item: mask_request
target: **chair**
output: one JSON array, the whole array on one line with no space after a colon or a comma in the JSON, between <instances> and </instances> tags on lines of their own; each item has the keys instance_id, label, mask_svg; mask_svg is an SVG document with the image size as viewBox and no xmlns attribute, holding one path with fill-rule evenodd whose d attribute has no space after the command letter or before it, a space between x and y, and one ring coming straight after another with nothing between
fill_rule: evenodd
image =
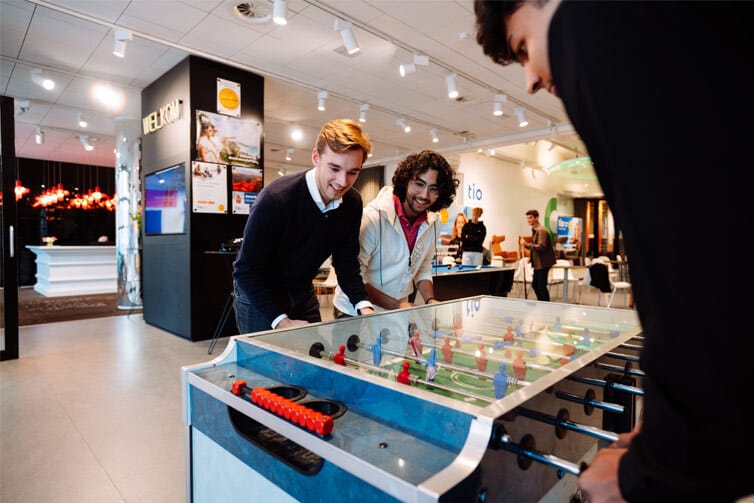
<instances>
[{"instance_id":1,"label":"chair","mask_svg":"<svg viewBox=\"0 0 754 503\"><path fill-rule=\"evenodd\" d=\"M531 286L531 282L533 275L533 268L528 258L521 258L518 262L516 270L513 280L514 286L521 290L521 297L528 297L527 284ZM519 296L518 291L515 296Z\"/></svg>"},{"instance_id":2,"label":"chair","mask_svg":"<svg viewBox=\"0 0 754 503\"><path fill-rule=\"evenodd\" d=\"M328 275L326 279L320 282L314 282L315 295L316 294L321 305L328 305L331 303L331 299L337 285L337 276L334 267L330 266Z\"/></svg>"},{"instance_id":3,"label":"chair","mask_svg":"<svg viewBox=\"0 0 754 503\"><path fill-rule=\"evenodd\" d=\"M584 279L584 284L598 288L600 292L598 295L598 306L600 306L602 294L609 294L609 299L606 307L612 307L615 295L618 290L623 290L625 297L626 307L629 307L628 296L631 286L630 282L620 281L612 281L610 277L610 273L606 264L602 262L593 262L587 269L588 272Z\"/></svg>"},{"instance_id":4,"label":"chair","mask_svg":"<svg viewBox=\"0 0 754 503\"><path fill-rule=\"evenodd\" d=\"M505 235L491 235L491 250L493 256L498 256L503 257L503 251L500 243L505 240Z\"/></svg>"}]
</instances>

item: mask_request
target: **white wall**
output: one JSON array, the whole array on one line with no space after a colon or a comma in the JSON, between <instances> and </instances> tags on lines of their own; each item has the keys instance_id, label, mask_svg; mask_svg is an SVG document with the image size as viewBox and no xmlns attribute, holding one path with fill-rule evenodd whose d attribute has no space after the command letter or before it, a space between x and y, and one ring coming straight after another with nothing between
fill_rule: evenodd
<instances>
[{"instance_id":1,"label":"white wall","mask_svg":"<svg viewBox=\"0 0 754 503\"><path fill-rule=\"evenodd\" d=\"M537 209L540 213L540 221L544 224L545 211L550 198L557 198L556 192L550 188L547 175L540 171L533 171L530 167L522 168L518 165L476 153L461 153L458 170L463 176L463 187L460 187L454 206L450 212L451 217L456 214L455 207L481 207L484 211L481 219L487 228L487 238L485 244L489 249L490 236L504 234L506 239L501 245L503 250L518 250L517 240L519 235L531 235L531 229L526 222L525 212L529 209ZM566 215L573 215L573 202L571 198L557 199L557 214Z\"/></svg>"}]
</instances>

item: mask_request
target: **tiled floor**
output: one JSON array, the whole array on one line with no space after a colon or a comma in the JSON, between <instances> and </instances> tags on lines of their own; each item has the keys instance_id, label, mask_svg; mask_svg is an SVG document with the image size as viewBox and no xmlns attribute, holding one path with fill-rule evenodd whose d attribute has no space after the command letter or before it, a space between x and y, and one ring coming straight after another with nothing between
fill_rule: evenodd
<instances>
[{"instance_id":1,"label":"tiled floor","mask_svg":"<svg viewBox=\"0 0 754 503\"><path fill-rule=\"evenodd\" d=\"M126 502L162 503L185 502L186 461L181 403L181 366L208 361L222 352L228 339L220 339L211 357L207 352L210 341L191 342L146 324L139 314L20 327L20 359L0 363L0 500L4 503ZM323 319L332 319L331 303L323 299ZM581 296L581 303L597 304L593 293ZM554 302L558 292L551 290Z\"/></svg>"}]
</instances>

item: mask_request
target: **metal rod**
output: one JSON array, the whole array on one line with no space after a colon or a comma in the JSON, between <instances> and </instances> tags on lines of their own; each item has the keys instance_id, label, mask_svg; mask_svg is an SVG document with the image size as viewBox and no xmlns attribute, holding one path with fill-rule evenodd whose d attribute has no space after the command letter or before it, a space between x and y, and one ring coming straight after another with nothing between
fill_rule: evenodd
<instances>
[{"instance_id":1,"label":"metal rod","mask_svg":"<svg viewBox=\"0 0 754 503\"><path fill-rule=\"evenodd\" d=\"M566 379L581 383L599 386L604 388L608 386L618 390L637 395L642 396L644 395L644 391L640 388L621 384L613 382L609 383L607 381L598 379L568 375Z\"/></svg>"},{"instance_id":2,"label":"metal rod","mask_svg":"<svg viewBox=\"0 0 754 503\"><path fill-rule=\"evenodd\" d=\"M640 360L639 356L625 354L623 353L610 352L606 352L603 356L630 361L635 362L639 362Z\"/></svg>"},{"instance_id":3,"label":"metal rod","mask_svg":"<svg viewBox=\"0 0 754 503\"><path fill-rule=\"evenodd\" d=\"M616 433L590 426L576 423L566 420L558 419L557 417L536 411L523 407L517 407L516 411L523 416L553 425L558 426L590 436L600 439L614 442L618 440L618 436Z\"/></svg>"},{"instance_id":4,"label":"metal rod","mask_svg":"<svg viewBox=\"0 0 754 503\"><path fill-rule=\"evenodd\" d=\"M597 368L628 374L636 376L643 377L646 375L643 371L636 369L627 369L624 367L616 365L602 363L600 362L595 362L593 365Z\"/></svg>"},{"instance_id":5,"label":"metal rod","mask_svg":"<svg viewBox=\"0 0 754 503\"><path fill-rule=\"evenodd\" d=\"M619 347L627 349L635 350L640 351L644 348L640 345L631 344L627 343L620 343Z\"/></svg>"},{"instance_id":6,"label":"metal rod","mask_svg":"<svg viewBox=\"0 0 754 503\"><path fill-rule=\"evenodd\" d=\"M556 391L556 397L569 401L581 404L586 404L600 409L618 413L623 413L624 409L623 405L595 400L587 400L581 396L561 391Z\"/></svg>"},{"instance_id":7,"label":"metal rod","mask_svg":"<svg viewBox=\"0 0 754 503\"><path fill-rule=\"evenodd\" d=\"M539 451L524 448L520 445L512 442L508 434L503 434L500 438L503 448L518 455L522 455L546 465L553 467L576 476L580 475L581 469L579 465L550 454L546 454Z\"/></svg>"}]
</instances>

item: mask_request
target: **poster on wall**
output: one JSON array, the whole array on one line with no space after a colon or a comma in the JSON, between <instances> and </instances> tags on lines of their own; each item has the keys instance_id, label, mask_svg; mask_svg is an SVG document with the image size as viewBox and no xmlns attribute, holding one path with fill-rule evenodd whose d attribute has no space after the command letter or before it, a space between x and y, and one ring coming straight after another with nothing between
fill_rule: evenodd
<instances>
[{"instance_id":1,"label":"poster on wall","mask_svg":"<svg viewBox=\"0 0 754 503\"><path fill-rule=\"evenodd\" d=\"M562 244L563 251L568 252L575 252L579 250L581 239L582 219L578 217L563 216L559 216L557 220L557 242Z\"/></svg>"},{"instance_id":2,"label":"poster on wall","mask_svg":"<svg viewBox=\"0 0 754 503\"><path fill-rule=\"evenodd\" d=\"M219 113L236 117L240 117L241 113L241 87L239 83L233 82L225 79L217 78L217 110Z\"/></svg>"},{"instance_id":3,"label":"poster on wall","mask_svg":"<svg viewBox=\"0 0 754 503\"><path fill-rule=\"evenodd\" d=\"M194 160L204 162L209 162L242 166L253 168L259 168L262 127L259 122L251 120L244 120L210 112L196 110L196 154Z\"/></svg>"},{"instance_id":4,"label":"poster on wall","mask_svg":"<svg viewBox=\"0 0 754 503\"><path fill-rule=\"evenodd\" d=\"M236 166L231 166L231 172L232 214L249 214L251 206L254 202L263 185L263 173L262 169Z\"/></svg>"},{"instance_id":5,"label":"poster on wall","mask_svg":"<svg viewBox=\"0 0 754 503\"><path fill-rule=\"evenodd\" d=\"M227 166L218 164L195 161L192 164L192 200L194 213L227 213Z\"/></svg>"}]
</instances>

